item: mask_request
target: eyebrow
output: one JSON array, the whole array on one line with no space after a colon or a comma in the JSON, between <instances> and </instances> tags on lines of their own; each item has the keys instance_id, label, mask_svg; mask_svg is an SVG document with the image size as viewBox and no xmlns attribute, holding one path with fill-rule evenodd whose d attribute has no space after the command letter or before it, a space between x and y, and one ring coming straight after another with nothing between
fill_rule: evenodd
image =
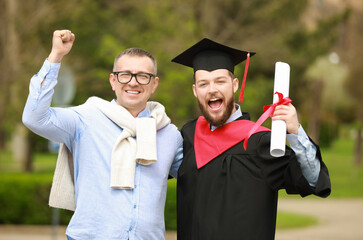
<instances>
[{"instance_id":1,"label":"eyebrow","mask_svg":"<svg viewBox=\"0 0 363 240\"><path fill-rule=\"evenodd\" d=\"M228 80L228 77L226 76L220 76L214 79L215 80L222 80L220 79L224 80Z\"/></svg>"}]
</instances>

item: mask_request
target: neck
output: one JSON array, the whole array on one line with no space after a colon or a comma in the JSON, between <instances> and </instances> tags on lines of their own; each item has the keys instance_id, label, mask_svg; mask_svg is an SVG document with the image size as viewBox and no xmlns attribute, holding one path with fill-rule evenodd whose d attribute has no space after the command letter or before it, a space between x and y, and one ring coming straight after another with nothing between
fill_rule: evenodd
<instances>
[{"instance_id":1,"label":"neck","mask_svg":"<svg viewBox=\"0 0 363 240\"><path fill-rule=\"evenodd\" d=\"M146 103L145 105L142 109L140 108L131 108L124 106L117 101L117 104L121 106L127 110L132 116L136 118L145 108L146 107Z\"/></svg>"}]
</instances>

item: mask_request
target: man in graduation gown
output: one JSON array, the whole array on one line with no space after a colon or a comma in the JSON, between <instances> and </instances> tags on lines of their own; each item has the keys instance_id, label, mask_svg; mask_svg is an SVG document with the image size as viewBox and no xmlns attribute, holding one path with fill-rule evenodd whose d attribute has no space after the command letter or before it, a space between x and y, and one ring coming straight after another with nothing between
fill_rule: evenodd
<instances>
[{"instance_id":1,"label":"man in graduation gown","mask_svg":"<svg viewBox=\"0 0 363 240\"><path fill-rule=\"evenodd\" d=\"M235 65L247 59L255 54L228 47L204 38L171 61L194 68L194 80L193 91L198 101L203 116L191 121L184 125L181 131L184 139L183 150L184 159L178 171L177 194L177 220L178 240L231 240L252 239L261 240L274 239L278 196L278 190L283 189L290 194L299 194L303 197L312 194L322 197L327 197L331 190L328 170L322 160L319 148L306 134L298 121L296 110L291 103L277 106L272 116L272 120L285 120L287 127L287 136L291 147L286 147L285 155L281 157L271 157L270 152L270 130L259 126L249 139L247 134L255 124L234 100L234 94L238 88L238 80L233 74ZM247 149L242 145L248 140Z\"/></svg>"}]
</instances>

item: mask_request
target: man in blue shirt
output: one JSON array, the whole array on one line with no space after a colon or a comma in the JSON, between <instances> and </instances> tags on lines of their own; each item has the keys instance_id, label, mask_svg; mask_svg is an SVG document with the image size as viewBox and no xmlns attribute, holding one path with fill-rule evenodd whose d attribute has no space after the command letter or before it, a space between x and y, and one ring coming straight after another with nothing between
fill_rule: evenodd
<instances>
[{"instance_id":1,"label":"man in blue shirt","mask_svg":"<svg viewBox=\"0 0 363 240\"><path fill-rule=\"evenodd\" d=\"M182 137L165 113L164 107L159 103L147 101L157 88L158 82L156 62L152 55L144 50L136 48L127 49L116 57L113 70L109 77L111 87L117 97L110 102L94 97L89 98L85 103L79 106L66 108L55 108L50 106L62 58L71 50L76 36L68 29L53 32L52 50L39 72L31 79L28 98L23 115L23 121L26 126L37 134L54 141L61 142L61 149L57 162L50 199L51 206L75 210L66 232L68 239L102 239L159 240L165 238L164 209L168 176L177 177L177 171L182 159Z\"/></svg>"}]
</instances>

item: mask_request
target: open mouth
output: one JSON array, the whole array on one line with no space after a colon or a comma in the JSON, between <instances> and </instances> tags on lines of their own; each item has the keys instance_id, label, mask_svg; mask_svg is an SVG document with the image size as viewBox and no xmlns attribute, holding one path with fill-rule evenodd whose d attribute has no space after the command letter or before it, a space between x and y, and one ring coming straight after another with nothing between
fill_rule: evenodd
<instances>
[{"instance_id":1,"label":"open mouth","mask_svg":"<svg viewBox=\"0 0 363 240\"><path fill-rule=\"evenodd\" d=\"M214 99L210 99L208 102L208 105L211 110L217 110L221 108L223 101L221 99L217 98L212 98Z\"/></svg>"}]
</instances>

